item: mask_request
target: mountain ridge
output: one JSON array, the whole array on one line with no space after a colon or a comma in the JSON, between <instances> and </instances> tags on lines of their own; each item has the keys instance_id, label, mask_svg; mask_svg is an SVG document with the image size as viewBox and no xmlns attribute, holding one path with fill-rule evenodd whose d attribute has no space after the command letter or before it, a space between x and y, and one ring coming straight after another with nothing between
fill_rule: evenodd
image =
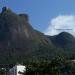
<instances>
[{"instance_id":1,"label":"mountain ridge","mask_svg":"<svg viewBox=\"0 0 75 75\"><path fill-rule=\"evenodd\" d=\"M54 36L49 36L45 35L42 33L34 29L29 22L29 18L27 14L19 14L19 15L13 12L8 8L4 7L2 10L2 12L0 14L0 59L1 59L0 63L16 63L17 61L19 62L24 61L28 59L51 59L51 58L56 56L59 55L63 54L68 56L69 58L69 53L71 56L73 52L74 54L75 50L75 37L74 37L68 33L67 32L63 32L58 35ZM9 61L6 61L7 60Z\"/></svg>"}]
</instances>

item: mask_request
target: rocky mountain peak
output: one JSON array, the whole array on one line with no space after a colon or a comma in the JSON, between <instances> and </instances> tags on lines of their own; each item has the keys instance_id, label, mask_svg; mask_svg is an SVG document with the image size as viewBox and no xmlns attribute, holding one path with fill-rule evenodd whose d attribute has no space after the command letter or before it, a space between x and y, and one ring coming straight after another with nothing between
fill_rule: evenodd
<instances>
[{"instance_id":1,"label":"rocky mountain peak","mask_svg":"<svg viewBox=\"0 0 75 75\"><path fill-rule=\"evenodd\" d=\"M11 10L6 6L2 8L2 13L6 11Z\"/></svg>"}]
</instances>

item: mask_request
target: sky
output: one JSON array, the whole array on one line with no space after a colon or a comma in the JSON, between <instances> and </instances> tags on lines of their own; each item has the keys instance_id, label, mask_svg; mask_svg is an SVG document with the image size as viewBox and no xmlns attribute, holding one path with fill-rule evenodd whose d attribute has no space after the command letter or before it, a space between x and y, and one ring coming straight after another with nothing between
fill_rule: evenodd
<instances>
[{"instance_id":1,"label":"sky","mask_svg":"<svg viewBox=\"0 0 75 75\"><path fill-rule=\"evenodd\" d=\"M2 9L2 7L6 6L8 7L13 11L18 14L23 13L25 13L29 15L29 19L31 24L33 27L34 28L38 30L47 35L55 35L60 33L61 32L65 31L70 33L74 35L75 35L75 27L74 29L75 25L75 0L0 0L0 12Z\"/></svg>"}]
</instances>

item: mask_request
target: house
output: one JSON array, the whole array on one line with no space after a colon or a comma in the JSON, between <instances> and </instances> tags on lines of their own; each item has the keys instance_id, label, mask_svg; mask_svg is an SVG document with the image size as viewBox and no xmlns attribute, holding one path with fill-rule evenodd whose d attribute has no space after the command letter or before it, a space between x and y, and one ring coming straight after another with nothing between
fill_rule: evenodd
<instances>
[{"instance_id":1,"label":"house","mask_svg":"<svg viewBox=\"0 0 75 75\"><path fill-rule=\"evenodd\" d=\"M14 67L9 70L9 75L24 75L22 74L26 71L26 67L22 65L18 64L19 65L15 65Z\"/></svg>"}]
</instances>

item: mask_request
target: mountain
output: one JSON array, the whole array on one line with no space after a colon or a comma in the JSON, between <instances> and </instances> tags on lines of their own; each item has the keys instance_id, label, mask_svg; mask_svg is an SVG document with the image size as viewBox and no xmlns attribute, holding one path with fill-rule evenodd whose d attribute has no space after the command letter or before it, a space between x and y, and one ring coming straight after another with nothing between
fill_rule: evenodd
<instances>
[{"instance_id":1,"label":"mountain","mask_svg":"<svg viewBox=\"0 0 75 75\"><path fill-rule=\"evenodd\" d=\"M66 32L63 32L55 36L51 36L50 39L53 43L54 44L56 45L54 46L58 46L59 48L59 46L63 48L69 45L72 45L72 47L75 43L75 37L70 34Z\"/></svg>"},{"instance_id":2,"label":"mountain","mask_svg":"<svg viewBox=\"0 0 75 75\"><path fill-rule=\"evenodd\" d=\"M74 37L70 34L66 32L63 32L58 35L54 36L47 36L40 32L34 29L29 22L29 16L26 14L17 14L15 13L10 9L6 7L4 7L3 6L2 11L0 14L0 61L1 59L0 63L12 63L21 62L26 60L35 59L51 59L53 57L58 56L56 55L66 54L68 55L70 53L74 53L75 51L75 37Z\"/></svg>"},{"instance_id":3,"label":"mountain","mask_svg":"<svg viewBox=\"0 0 75 75\"><path fill-rule=\"evenodd\" d=\"M54 36L48 36L48 37L54 45L55 46L58 48L62 49L65 55L69 57L74 54L75 54L75 37L69 33L65 32L63 32L59 34Z\"/></svg>"},{"instance_id":4,"label":"mountain","mask_svg":"<svg viewBox=\"0 0 75 75\"><path fill-rule=\"evenodd\" d=\"M36 50L39 50L40 47L47 46L49 45L52 46L52 44L50 40L42 33L36 30L31 26L29 22L29 18L27 14L16 14L13 12L12 11L12 10L6 7L4 7L3 6L2 11L0 14L0 56L2 57L6 57L8 58L9 56L14 57L19 57L28 55L27 56L27 57L33 52Z\"/></svg>"}]
</instances>

